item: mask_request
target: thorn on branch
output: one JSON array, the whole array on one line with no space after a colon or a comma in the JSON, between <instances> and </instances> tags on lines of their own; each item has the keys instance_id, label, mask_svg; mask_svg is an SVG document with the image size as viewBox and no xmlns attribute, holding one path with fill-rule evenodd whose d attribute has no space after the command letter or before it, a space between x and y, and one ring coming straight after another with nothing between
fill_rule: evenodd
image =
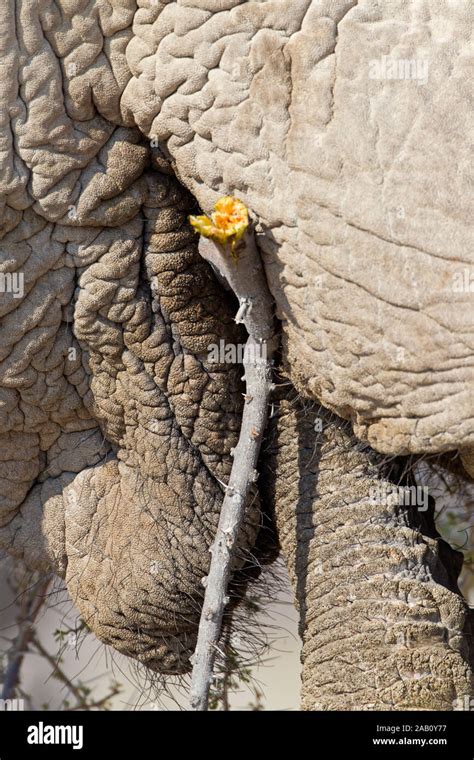
<instances>
[{"instance_id":1,"label":"thorn on branch","mask_svg":"<svg viewBox=\"0 0 474 760\"><path fill-rule=\"evenodd\" d=\"M241 298L240 301L240 305L234 320L237 324L241 324L245 322L245 318L249 315L252 308L252 301L247 298Z\"/></svg>"}]
</instances>

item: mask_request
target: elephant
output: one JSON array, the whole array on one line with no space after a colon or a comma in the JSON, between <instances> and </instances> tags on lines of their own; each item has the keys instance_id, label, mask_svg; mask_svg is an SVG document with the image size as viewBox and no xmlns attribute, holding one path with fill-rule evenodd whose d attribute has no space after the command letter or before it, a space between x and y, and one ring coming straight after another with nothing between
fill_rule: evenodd
<instances>
[{"instance_id":1,"label":"elephant","mask_svg":"<svg viewBox=\"0 0 474 760\"><path fill-rule=\"evenodd\" d=\"M2 52L0 218L0 547L41 573L60 575L86 624L100 640L162 674L189 673L213 539L238 437L245 389L240 363L210 360L209 346L245 343L234 296L199 253L198 239L187 218L231 194L248 207L278 321L281 341L274 404L260 458L258 488L247 505L236 558L230 605L238 605L260 568L282 551L294 589L302 639L302 708L306 710L451 710L472 693L473 617L457 586L461 558L436 533L432 499L404 502L405 494L418 494L413 467L426 458L454 467L465 484L474 476L472 262L469 247L469 46L472 26L469 2L410 0L185 0L35 0L6 4L0 22Z\"/></svg>"}]
</instances>

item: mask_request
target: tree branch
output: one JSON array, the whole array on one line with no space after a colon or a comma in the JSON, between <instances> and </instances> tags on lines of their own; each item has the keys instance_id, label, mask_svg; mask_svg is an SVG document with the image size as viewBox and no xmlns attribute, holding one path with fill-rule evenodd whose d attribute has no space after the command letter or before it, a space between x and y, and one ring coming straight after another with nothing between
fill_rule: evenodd
<instances>
[{"instance_id":1,"label":"tree branch","mask_svg":"<svg viewBox=\"0 0 474 760\"><path fill-rule=\"evenodd\" d=\"M87 694L81 691L81 685L76 685L66 674L60 666L60 657L57 659L44 647L34 632L31 641L32 646L36 649L39 655L45 659L52 668L51 676L64 684L77 701L77 704L71 707L62 708L67 711L89 711L106 707L108 702L115 696L120 693L120 688L117 684L111 687L109 693L103 697L95 701L89 701Z\"/></svg>"},{"instance_id":2,"label":"tree branch","mask_svg":"<svg viewBox=\"0 0 474 760\"><path fill-rule=\"evenodd\" d=\"M59 664L60 657L57 659L46 650L35 633L32 634L31 643L35 648L40 656L44 658L52 668L52 677L62 682L66 686L76 699L80 709L87 709L87 701L81 693L79 688L70 680L61 668Z\"/></svg>"},{"instance_id":3,"label":"tree branch","mask_svg":"<svg viewBox=\"0 0 474 760\"><path fill-rule=\"evenodd\" d=\"M49 577L32 584L30 588L24 591L21 597L21 607L18 619L18 634L12 644L8 657L8 663L5 673L3 687L1 693L1 700L9 699L14 695L19 683L20 672L23 661L34 633L34 625L37 617L46 599L47 591L52 578Z\"/></svg>"},{"instance_id":4,"label":"tree branch","mask_svg":"<svg viewBox=\"0 0 474 760\"><path fill-rule=\"evenodd\" d=\"M268 414L268 404L272 386L272 359L276 346L274 331L273 300L269 291L259 253L252 233L247 231L237 249L238 259L234 261L223 246L208 239L200 238L200 254L217 269L239 299L239 308L235 321L244 323L249 335L245 348L244 361L246 392L239 440L233 454L234 460L229 481L226 487L215 541L210 550L212 556L209 574L205 583L206 590L201 615L196 649L193 658L193 668L190 699L191 709L205 712L208 708L209 691L224 612L228 599L226 595L238 538L249 493L258 476L256 468Z\"/></svg>"}]
</instances>

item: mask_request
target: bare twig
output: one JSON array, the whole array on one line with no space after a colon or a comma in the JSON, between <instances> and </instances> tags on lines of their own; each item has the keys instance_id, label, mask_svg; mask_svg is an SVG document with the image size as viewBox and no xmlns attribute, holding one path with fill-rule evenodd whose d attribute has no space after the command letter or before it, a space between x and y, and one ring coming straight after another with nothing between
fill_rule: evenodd
<instances>
[{"instance_id":1,"label":"bare twig","mask_svg":"<svg viewBox=\"0 0 474 760\"><path fill-rule=\"evenodd\" d=\"M47 578L34 584L21 595L21 607L18 619L19 632L12 644L8 657L8 663L5 674L1 696L2 700L10 699L18 688L20 672L24 657L34 634L34 623L45 601L51 578Z\"/></svg>"},{"instance_id":2,"label":"bare twig","mask_svg":"<svg viewBox=\"0 0 474 760\"><path fill-rule=\"evenodd\" d=\"M112 698L120 694L121 690L120 686L115 686L110 689L108 694L96 701L88 702L86 707L79 705L72 707L65 708L65 711L82 711L86 710L89 711L101 709L108 710L109 708L108 704Z\"/></svg>"},{"instance_id":3,"label":"bare twig","mask_svg":"<svg viewBox=\"0 0 474 760\"><path fill-rule=\"evenodd\" d=\"M267 419L269 398L272 388L272 358L275 348L273 304L253 234L247 231L239 246L237 262L233 260L223 246L208 239L200 238L200 252L222 275L236 295L240 305L235 321L245 324L249 336L245 347L244 360L246 391L239 441L234 451L234 460L229 481L226 487L215 541L210 550L212 556L200 621L197 644L194 656L190 699L191 709L202 712L208 709L209 692L225 606L228 602L227 591L239 532L243 519L248 496L257 478L257 461Z\"/></svg>"},{"instance_id":4,"label":"bare twig","mask_svg":"<svg viewBox=\"0 0 474 760\"><path fill-rule=\"evenodd\" d=\"M61 668L59 664L59 658L57 659L45 649L34 632L31 638L31 643L37 651L48 663L52 668L52 677L62 682L74 696L78 702L78 707L82 709L87 708L87 701L79 689L67 676Z\"/></svg>"},{"instance_id":5,"label":"bare twig","mask_svg":"<svg viewBox=\"0 0 474 760\"><path fill-rule=\"evenodd\" d=\"M48 662L52 669L52 677L63 683L77 701L77 705L62 708L67 711L90 711L96 709L107 708L107 705L112 698L121 692L121 687L117 684L113 685L105 696L97 700L88 699L88 693L81 684L77 685L70 679L60 665L60 657L57 659L44 647L35 632L31 638L31 644L36 650L39 655Z\"/></svg>"}]
</instances>

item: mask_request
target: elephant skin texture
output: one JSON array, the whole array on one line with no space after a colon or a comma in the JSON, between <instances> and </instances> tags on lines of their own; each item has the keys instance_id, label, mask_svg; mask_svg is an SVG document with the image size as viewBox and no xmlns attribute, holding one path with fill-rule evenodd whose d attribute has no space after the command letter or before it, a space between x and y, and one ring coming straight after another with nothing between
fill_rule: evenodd
<instances>
[{"instance_id":1,"label":"elephant skin texture","mask_svg":"<svg viewBox=\"0 0 474 760\"><path fill-rule=\"evenodd\" d=\"M356 434L379 451L395 454L439 452L472 446L474 435L474 378L472 300L474 282L470 221L472 217L469 128L471 108L469 66L472 62L473 4L398 0L384 3L367 0L272 0L265 2L195 0L149 4L135 14L134 37L126 52L132 76L121 102L145 135L165 142L179 176L208 213L217 198L230 192L242 199L256 216L268 279L283 329L286 362L294 385L353 423Z\"/></svg>"},{"instance_id":2,"label":"elephant skin texture","mask_svg":"<svg viewBox=\"0 0 474 760\"><path fill-rule=\"evenodd\" d=\"M261 456L259 491L249 498L234 565L237 602L250 578L276 555L268 515L274 514L300 611L304 661L302 705L307 709L447 709L471 691L472 665L470 615L456 587L458 559L435 534L432 517L421 524L416 510L370 500L371 488L400 479L400 456L458 452L471 475L474 446L472 268L469 240L468 47L473 22L470 2L354 0L193 0L166 2L159 0L7 0L0 16L2 87L0 91L0 546L33 569L62 576L83 620L101 640L163 674L184 673L190 669L212 544L240 427L244 389L241 365L210 360L211 345L244 345L247 335L235 322L236 300L200 255L187 215L210 210L219 196L236 195L248 206L281 326L282 372L298 393L298 403L282 396ZM322 431L316 430L314 409L321 409Z\"/></svg>"}]
</instances>

